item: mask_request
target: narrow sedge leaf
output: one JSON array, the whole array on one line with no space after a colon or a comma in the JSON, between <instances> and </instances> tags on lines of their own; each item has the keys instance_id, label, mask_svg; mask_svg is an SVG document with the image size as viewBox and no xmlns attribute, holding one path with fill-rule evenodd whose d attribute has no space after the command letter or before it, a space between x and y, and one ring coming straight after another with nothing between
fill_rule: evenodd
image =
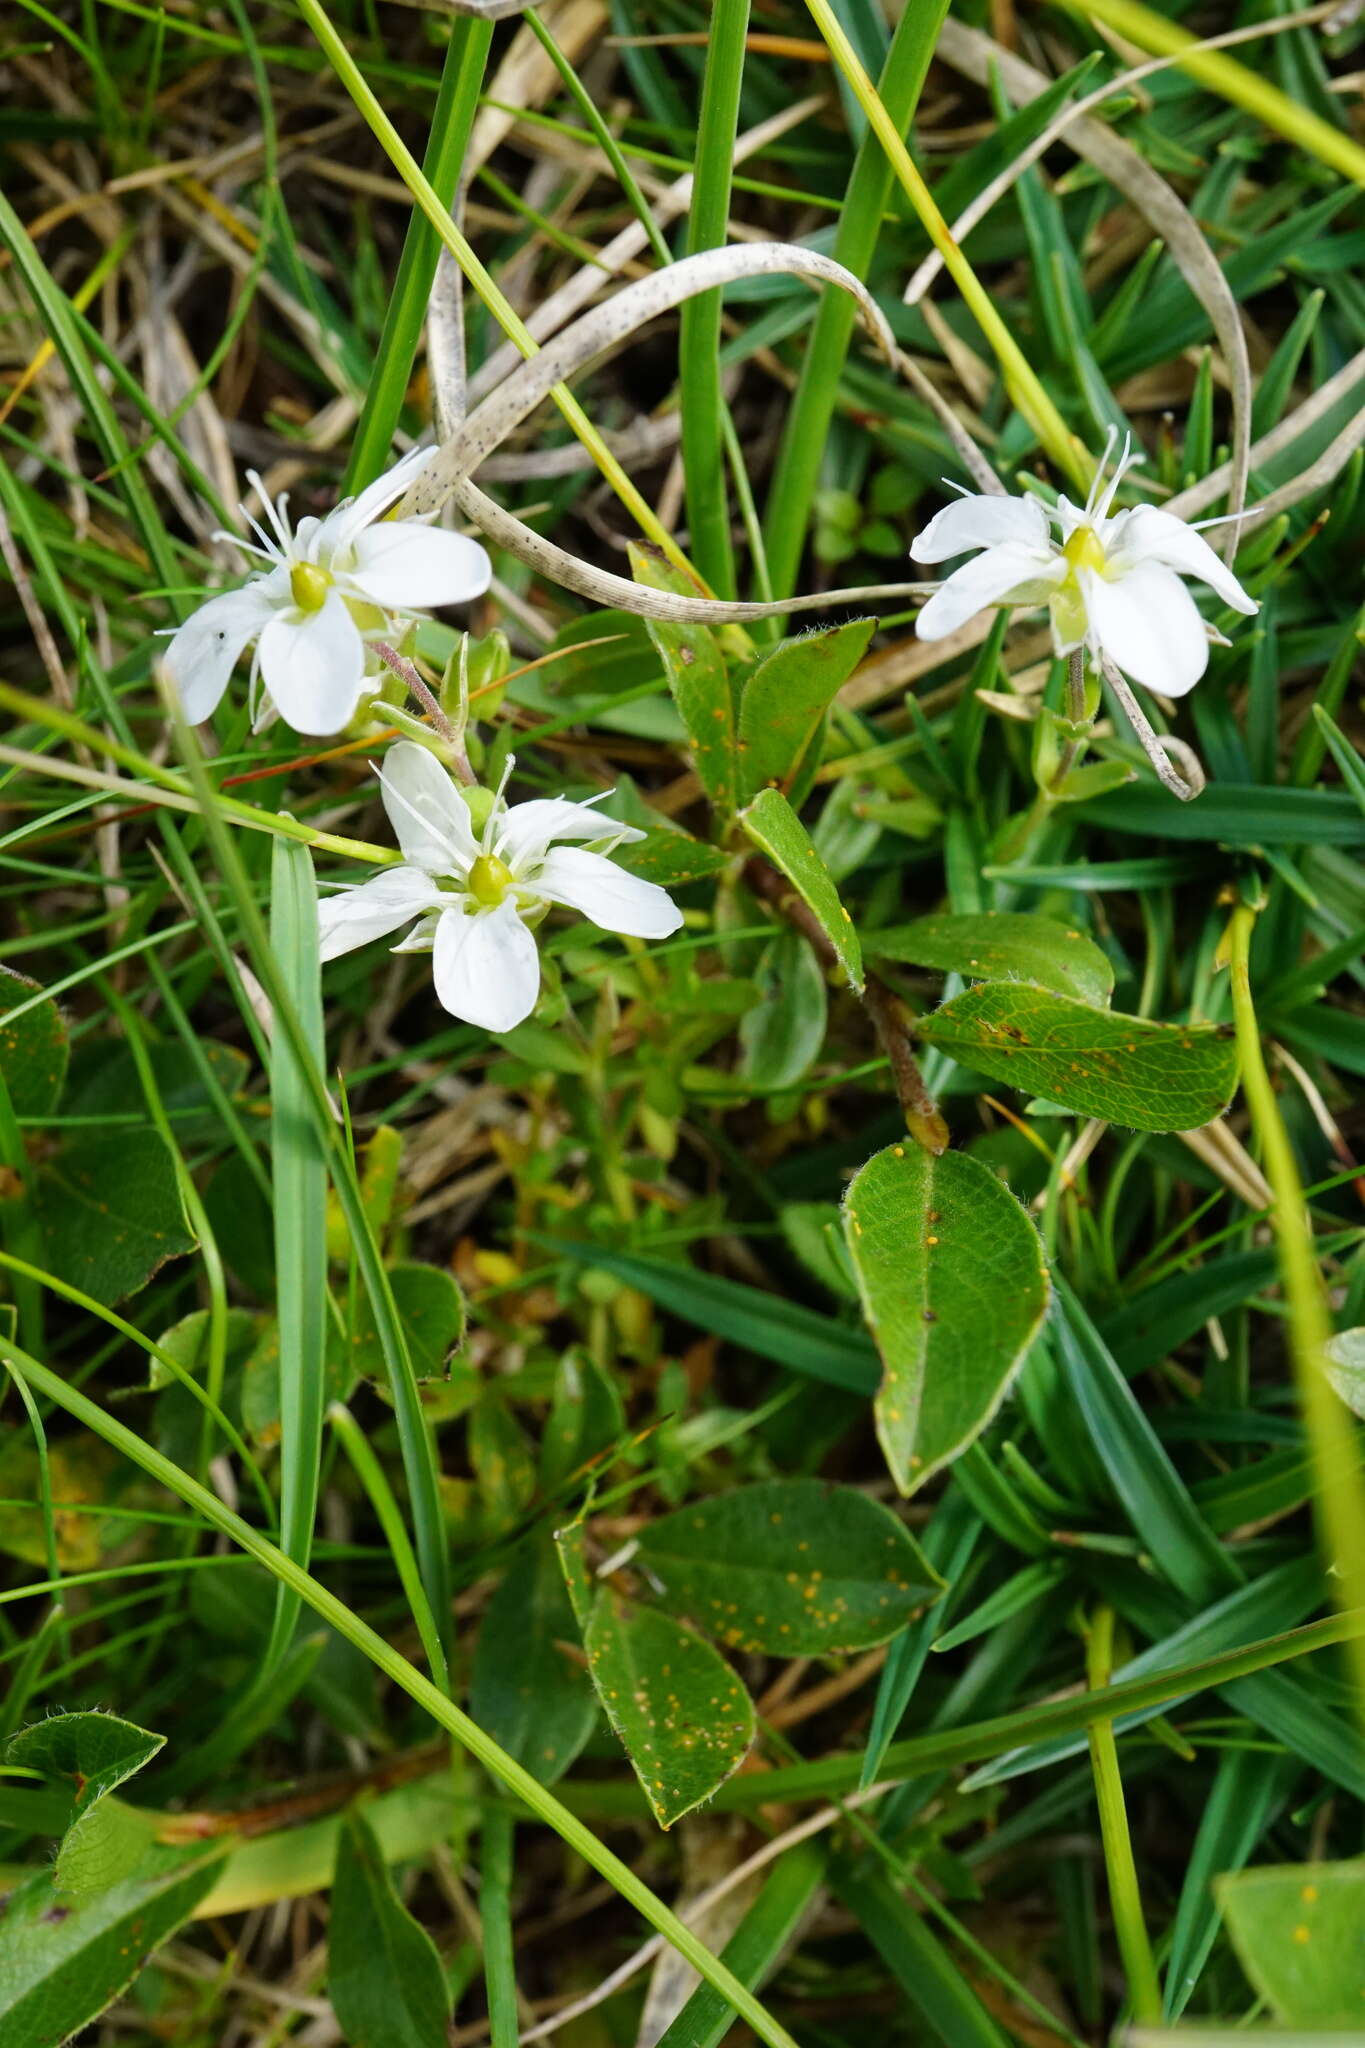
<instances>
[{"instance_id":1,"label":"narrow sedge leaf","mask_svg":"<svg viewBox=\"0 0 1365 2048\"><path fill-rule=\"evenodd\" d=\"M1050 918L1026 913L937 914L863 935L864 949L870 956L961 975L975 981L1029 982L1096 1007L1107 1005L1114 985L1113 965L1097 944L1082 931Z\"/></svg>"},{"instance_id":2,"label":"narrow sedge leaf","mask_svg":"<svg viewBox=\"0 0 1365 2048\"><path fill-rule=\"evenodd\" d=\"M764 1481L703 1499L647 1526L639 1537L638 1557L667 1608L736 1649L782 1655L818 1655L863 1649L887 1640L939 1593L942 1584L897 1516L858 1489L810 1479Z\"/></svg>"},{"instance_id":3,"label":"narrow sedge leaf","mask_svg":"<svg viewBox=\"0 0 1365 2048\"><path fill-rule=\"evenodd\" d=\"M1153 1132L1186 1131L1208 1124L1226 1109L1236 1086L1236 1048L1230 1033L1217 1026L1158 1023L1098 1009L1032 984L987 983L973 988L917 1022L919 1036L974 1070L1082 1114L1130 1128Z\"/></svg>"},{"instance_id":4,"label":"narrow sedge leaf","mask_svg":"<svg viewBox=\"0 0 1365 2048\"><path fill-rule=\"evenodd\" d=\"M0 1015L0 1068L15 1116L40 1118L56 1109L66 1072L69 1050L66 1026L56 1002L48 998L29 1006L41 992L40 983L0 966L0 1000L8 1014ZM8 1012L22 1008L22 1013L12 1019Z\"/></svg>"},{"instance_id":5,"label":"narrow sedge leaf","mask_svg":"<svg viewBox=\"0 0 1365 2048\"><path fill-rule=\"evenodd\" d=\"M6 1902L0 1953L0 2048L58 2048L99 2016L125 1990L153 1953L188 1920L212 1885L224 1852L222 1845L210 1850L153 1847L136 1875L73 1905L55 1892L52 1873L44 1868L25 1880Z\"/></svg>"},{"instance_id":6,"label":"narrow sedge leaf","mask_svg":"<svg viewBox=\"0 0 1365 2048\"><path fill-rule=\"evenodd\" d=\"M862 990L864 980L860 945L852 921L820 856L788 801L774 788L758 794L739 816L745 833L789 881L818 922L854 989Z\"/></svg>"},{"instance_id":7,"label":"narrow sedge leaf","mask_svg":"<svg viewBox=\"0 0 1365 2048\"><path fill-rule=\"evenodd\" d=\"M1360 2028L1365 2007L1365 1860L1260 1868L1225 1877L1216 1888L1226 1925L1245 1974L1278 2021L1291 2026Z\"/></svg>"},{"instance_id":8,"label":"narrow sedge leaf","mask_svg":"<svg viewBox=\"0 0 1365 2048\"><path fill-rule=\"evenodd\" d=\"M276 1031L271 1054L271 1120L274 1239L277 1286L281 1444L281 1546L292 1559L306 1567L311 1551L319 1481L326 1386L327 1306L327 1167L305 1073L286 1034ZM270 943L276 969L298 1017L309 1054L320 1072L325 1066L316 887L310 851L283 836L274 842L271 880ZM282 1587L267 1663L274 1661L286 1647L300 1608L297 1596Z\"/></svg>"},{"instance_id":9,"label":"narrow sedge leaf","mask_svg":"<svg viewBox=\"0 0 1365 2048\"><path fill-rule=\"evenodd\" d=\"M376 1837L361 1812L353 1808L346 1816L339 1840L329 1925L328 1993L349 2048L447 2048L449 2004L443 1967L431 1939L400 1900Z\"/></svg>"},{"instance_id":10,"label":"narrow sedge leaf","mask_svg":"<svg viewBox=\"0 0 1365 2048\"><path fill-rule=\"evenodd\" d=\"M1026 1213L993 1172L967 1154L949 1152L936 1159L916 1147L893 1145L874 1156L851 1182L844 1205L847 1240L867 1319L883 1361L883 1375L875 1406L878 1436L900 1491L911 1493L972 1443L994 1415L1042 1322L1051 1291L1040 1241Z\"/></svg>"},{"instance_id":11,"label":"narrow sedge leaf","mask_svg":"<svg viewBox=\"0 0 1365 2048\"><path fill-rule=\"evenodd\" d=\"M609 1589L599 1594L585 1636L590 1670L607 1715L625 1747L656 1819L664 1829L713 1795L740 1765L755 1736L754 1707L745 1689L716 1649L688 1628L656 1609L635 1605Z\"/></svg>"},{"instance_id":12,"label":"narrow sedge leaf","mask_svg":"<svg viewBox=\"0 0 1365 2048\"><path fill-rule=\"evenodd\" d=\"M878 623L875 619L862 619L785 641L759 661L742 688L739 713L740 783L745 798L771 785L788 790L803 768L834 697L856 668Z\"/></svg>"}]
</instances>

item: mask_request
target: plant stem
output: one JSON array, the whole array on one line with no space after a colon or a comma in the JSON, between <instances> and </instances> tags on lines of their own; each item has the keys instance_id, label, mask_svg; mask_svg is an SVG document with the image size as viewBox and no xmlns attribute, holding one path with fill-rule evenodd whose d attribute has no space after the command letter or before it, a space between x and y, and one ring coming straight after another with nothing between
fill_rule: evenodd
<instances>
[{"instance_id":1,"label":"plant stem","mask_svg":"<svg viewBox=\"0 0 1365 2048\"><path fill-rule=\"evenodd\" d=\"M1133 2018L1140 2024L1159 2025L1162 2015L1160 1986L1142 1907L1111 1718L1094 1721L1088 1731L1115 1935L1128 1983ZM1087 1679L1092 1692L1108 1685L1112 1665L1113 1611L1105 1605L1096 1612L1090 1626L1087 1659Z\"/></svg>"},{"instance_id":2,"label":"plant stem","mask_svg":"<svg viewBox=\"0 0 1365 2048\"><path fill-rule=\"evenodd\" d=\"M1234 912L1225 942L1244 1094L1261 1150L1263 1167L1274 1198L1272 1220L1287 1316L1287 1334L1305 1426L1314 1457L1318 1481L1317 1511L1323 1544L1333 1568L1338 1604L1345 1609L1365 1598L1365 1501L1356 1474L1356 1433L1327 1376L1327 1345L1333 1331L1329 1303L1313 1245L1312 1228L1291 1143L1264 1060L1249 974L1250 943L1257 911L1244 902ZM1365 1644L1353 1640L1349 1648L1358 1716L1365 1722Z\"/></svg>"}]
</instances>

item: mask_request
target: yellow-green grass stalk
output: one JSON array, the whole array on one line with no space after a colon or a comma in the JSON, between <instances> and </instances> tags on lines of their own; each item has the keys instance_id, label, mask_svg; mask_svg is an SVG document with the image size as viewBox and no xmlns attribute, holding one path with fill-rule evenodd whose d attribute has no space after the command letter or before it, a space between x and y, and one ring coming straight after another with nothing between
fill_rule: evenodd
<instances>
[{"instance_id":1,"label":"yellow-green grass stalk","mask_svg":"<svg viewBox=\"0 0 1365 2048\"><path fill-rule=\"evenodd\" d=\"M807 5L834 59L867 117L917 215L997 359L1012 400L1030 424L1049 456L1083 492L1088 490L1093 466L1080 441L1072 434L951 233L914 161L828 0L807 0Z\"/></svg>"},{"instance_id":2,"label":"yellow-green grass stalk","mask_svg":"<svg viewBox=\"0 0 1365 2048\"><path fill-rule=\"evenodd\" d=\"M440 200L381 105L319 0L299 0L300 10L366 122L411 193L414 200L502 330L526 358L538 352L537 343ZM556 384L550 393L566 421L649 540L679 568L690 572L690 562L624 471L567 385Z\"/></svg>"},{"instance_id":3,"label":"yellow-green grass stalk","mask_svg":"<svg viewBox=\"0 0 1365 2048\"><path fill-rule=\"evenodd\" d=\"M1365 186L1365 148L1240 61L1219 50L1209 50L1191 32L1136 0L1058 0L1058 4L1106 27L1148 53L1174 56L1181 68L1215 94L1244 109L1268 127L1357 184ZM1266 21L1267 31L1275 27L1273 18Z\"/></svg>"},{"instance_id":4,"label":"yellow-green grass stalk","mask_svg":"<svg viewBox=\"0 0 1365 2048\"><path fill-rule=\"evenodd\" d=\"M1326 1373L1332 1321L1296 1160L1264 1058L1250 979L1249 955L1257 909L1246 902L1236 908L1225 940L1243 1090L1273 1198L1272 1220L1287 1316L1287 1338L1296 1374L1301 1410L1316 1469L1320 1525L1326 1551L1335 1571L1334 1588L1342 1611L1365 1603L1365 1497L1357 1477L1355 1430ZM1359 1718L1365 1722L1365 1642L1353 1637L1348 1648Z\"/></svg>"}]
</instances>

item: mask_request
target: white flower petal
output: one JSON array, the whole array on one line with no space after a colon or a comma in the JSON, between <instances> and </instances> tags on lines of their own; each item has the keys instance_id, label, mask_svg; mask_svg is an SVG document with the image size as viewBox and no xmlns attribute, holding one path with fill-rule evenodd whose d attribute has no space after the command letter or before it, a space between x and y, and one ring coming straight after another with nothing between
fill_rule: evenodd
<instances>
[{"instance_id":1,"label":"white flower petal","mask_svg":"<svg viewBox=\"0 0 1365 2048\"><path fill-rule=\"evenodd\" d=\"M445 1009L459 1019L496 1033L511 1030L533 1012L540 987L540 962L534 938L518 914L510 896L495 908L471 913L447 909L438 922L433 957L433 973L437 996Z\"/></svg>"},{"instance_id":2,"label":"white flower petal","mask_svg":"<svg viewBox=\"0 0 1365 2048\"><path fill-rule=\"evenodd\" d=\"M559 799L533 799L507 808L501 821L495 843L496 850L516 871L541 858L553 840L592 840L616 838L620 844L642 840L646 834L603 815L591 804Z\"/></svg>"},{"instance_id":3,"label":"white flower petal","mask_svg":"<svg viewBox=\"0 0 1365 2048\"><path fill-rule=\"evenodd\" d=\"M1121 578L1105 578L1086 570L1080 577L1092 635L1121 671L1134 681L1169 697L1184 695L1200 680L1207 666L1208 642L1205 626L1191 595L1172 569L1148 560L1137 565Z\"/></svg>"},{"instance_id":4,"label":"white flower petal","mask_svg":"<svg viewBox=\"0 0 1365 2048\"><path fill-rule=\"evenodd\" d=\"M276 614L276 600L267 588L274 577L258 579L212 599L197 609L173 635L162 657L167 673L177 692L185 718L192 725L207 719L221 700L237 659Z\"/></svg>"},{"instance_id":5,"label":"white flower petal","mask_svg":"<svg viewBox=\"0 0 1365 2048\"><path fill-rule=\"evenodd\" d=\"M1028 547L1047 548L1049 533L1048 521L1042 505L1033 497L1010 497L991 495L972 495L958 499L941 509L910 545L911 559L921 563L936 563L973 549L992 548L1006 542Z\"/></svg>"},{"instance_id":6,"label":"white flower petal","mask_svg":"<svg viewBox=\"0 0 1365 2048\"><path fill-rule=\"evenodd\" d=\"M1068 576L1067 561L1049 551L1010 543L991 548L954 571L935 591L917 617L916 630L920 638L932 641L947 637L983 609L999 603L1034 605L1046 602L1051 589Z\"/></svg>"},{"instance_id":7,"label":"white flower petal","mask_svg":"<svg viewBox=\"0 0 1365 2048\"><path fill-rule=\"evenodd\" d=\"M425 610L470 602L488 590L492 574L490 558L477 541L412 520L387 521L363 531L355 540L345 575L359 596L385 611Z\"/></svg>"},{"instance_id":8,"label":"white flower petal","mask_svg":"<svg viewBox=\"0 0 1365 2048\"><path fill-rule=\"evenodd\" d=\"M1258 612L1258 603L1249 597L1237 578L1199 533L1178 517L1157 508L1143 506L1134 510L1124 522L1121 534L1116 534L1110 563L1116 576L1124 576L1141 560L1151 561L1203 581L1228 605L1247 616Z\"/></svg>"},{"instance_id":9,"label":"white flower petal","mask_svg":"<svg viewBox=\"0 0 1365 2048\"><path fill-rule=\"evenodd\" d=\"M468 809L451 776L428 748L414 742L403 741L390 748L379 772L385 807L406 860L431 874L464 874L479 852Z\"/></svg>"},{"instance_id":10,"label":"white flower petal","mask_svg":"<svg viewBox=\"0 0 1365 2048\"><path fill-rule=\"evenodd\" d=\"M317 612L304 613L295 608L275 616L260 637L259 666L267 692L285 720L301 735L321 736L339 733L351 720L361 695L365 672L364 640L340 596L333 589Z\"/></svg>"},{"instance_id":11,"label":"white flower petal","mask_svg":"<svg viewBox=\"0 0 1365 2048\"><path fill-rule=\"evenodd\" d=\"M361 884L319 901L320 959L326 961L390 933L443 901L426 873L406 865L381 870Z\"/></svg>"},{"instance_id":12,"label":"white flower petal","mask_svg":"<svg viewBox=\"0 0 1365 2048\"><path fill-rule=\"evenodd\" d=\"M663 887L631 875L608 858L579 847L553 847L532 886L548 900L570 906L607 931L648 939L662 939L681 927L684 918Z\"/></svg>"},{"instance_id":13,"label":"white flower petal","mask_svg":"<svg viewBox=\"0 0 1365 2048\"><path fill-rule=\"evenodd\" d=\"M330 557L349 548L364 529L377 519L406 492L418 473L435 451L430 447L412 450L353 498L342 501L324 520L324 543Z\"/></svg>"}]
</instances>

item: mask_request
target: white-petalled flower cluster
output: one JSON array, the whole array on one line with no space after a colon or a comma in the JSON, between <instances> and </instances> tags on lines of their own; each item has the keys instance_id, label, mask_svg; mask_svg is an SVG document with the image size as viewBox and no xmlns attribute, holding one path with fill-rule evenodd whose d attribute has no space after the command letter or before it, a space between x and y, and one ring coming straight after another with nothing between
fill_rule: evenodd
<instances>
[{"instance_id":1,"label":"white-petalled flower cluster","mask_svg":"<svg viewBox=\"0 0 1365 2048\"><path fill-rule=\"evenodd\" d=\"M1047 607L1058 656L1084 647L1096 663L1106 655L1129 679L1170 698L1186 694L1205 673L1211 634L1181 576L1195 577L1238 613L1254 614L1259 607L1195 528L1168 512L1146 505L1110 515L1114 497L1125 470L1141 457L1125 451L1106 484L1103 459L1083 510L1060 497L1054 512L1036 498L965 494L936 515L910 546L915 562L937 563L971 551L974 558L952 572L928 600L918 618L917 633L927 641L944 638L986 607Z\"/></svg>"},{"instance_id":2,"label":"white-petalled flower cluster","mask_svg":"<svg viewBox=\"0 0 1365 2048\"><path fill-rule=\"evenodd\" d=\"M380 516L403 495L432 451L416 450L352 500L346 500L323 518L308 516L291 528L285 496L272 503L254 472L247 473L263 501L269 530L247 515L256 543L228 534L217 535L267 566L240 588L209 599L174 633L163 659L187 720L195 724L209 717L222 697L239 656L254 645L251 679L254 703L258 683L268 702L301 735L331 735L347 727L379 669L371 640L393 637L417 616L437 607L470 602L489 588L490 558L476 541L432 527L426 519L385 520Z\"/></svg>"},{"instance_id":3,"label":"white-petalled flower cluster","mask_svg":"<svg viewBox=\"0 0 1365 2048\"><path fill-rule=\"evenodd\" d=\"M631 875L587 841L614 847L646 836L599 814L591 804L544 798L508 806L499 788L477 837L468 803L433 755L419 744L395 744L379 773L387 811L405 860L320 904L321 950L324 961L411 924L395 952L432 951L436 996L453 1016L491 1031L506 1032L532 1014L540 988L540 961L531 926L552 903L571 907L607 931L648 939L666 938L681 926L681 914L662 887Z\"/></svg>"}]
</instances>

